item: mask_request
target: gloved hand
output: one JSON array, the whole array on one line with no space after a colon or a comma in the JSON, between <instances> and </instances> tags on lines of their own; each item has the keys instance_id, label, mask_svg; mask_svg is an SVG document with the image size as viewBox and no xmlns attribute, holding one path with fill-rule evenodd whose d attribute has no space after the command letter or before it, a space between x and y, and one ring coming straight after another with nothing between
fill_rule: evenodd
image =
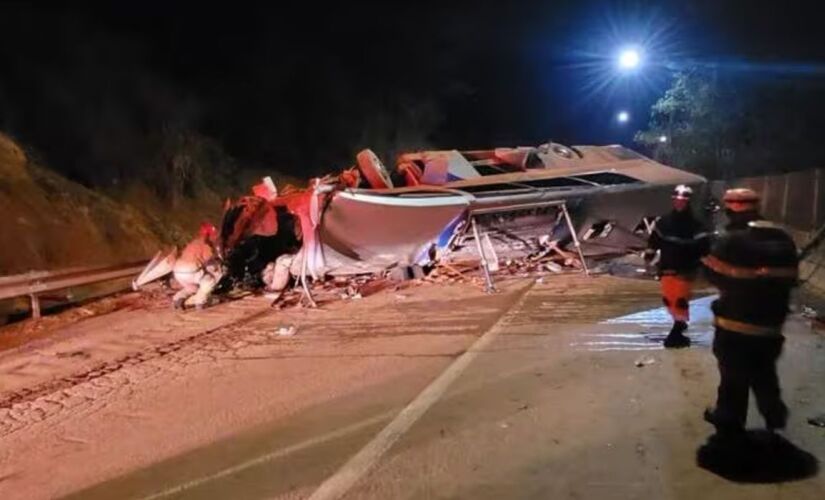
<instances>
[{"instance_id":1,"label":"gloved hand","mask_svg":"<svg viewBox=\"0 0 825 500\"><path fill-rule=\"evenodd\" d=\"M223 276L223 266L221 261L217 259L211 259L204 264L203 270L214 277L218 280Z\"/></svg>"}]
</instances>

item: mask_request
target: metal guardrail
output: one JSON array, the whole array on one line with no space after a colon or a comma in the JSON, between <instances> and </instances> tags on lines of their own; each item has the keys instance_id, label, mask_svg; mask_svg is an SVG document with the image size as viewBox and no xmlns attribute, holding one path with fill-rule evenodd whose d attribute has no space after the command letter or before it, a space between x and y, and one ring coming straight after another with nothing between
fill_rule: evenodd
<instances>
[{"instance_id":1,"label":"metal guardrail","mask_svg":"<svg viewBox=\"0 0 825 500\"><path fill-rule=\"evenodd\" d=\"M149 261L144 260L116 265L89 267L77 267L54 271L33 271L17 275L0 277L0 300L28 296L31 301L32 317L37 318L41 317L40 299L39 295L74 287L93 284L130 277L139 274Z\"/></svg>"}]
</instances>

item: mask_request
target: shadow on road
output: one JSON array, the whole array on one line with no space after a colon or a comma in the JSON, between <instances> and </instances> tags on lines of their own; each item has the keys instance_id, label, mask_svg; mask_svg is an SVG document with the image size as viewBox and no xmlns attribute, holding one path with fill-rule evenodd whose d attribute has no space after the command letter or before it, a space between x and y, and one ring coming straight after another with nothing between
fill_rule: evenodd
<instances>
[{"instance_id":1,"label":"shadow on road","mask_svg":"<svg viewBox=\"0 0 825 500\"><path fill-rule=\"evenodd\" d=\"M724 439L715 434L710 436L707 441L697 451L697 465L702 468L729 480L741 483L775 483L799 480L815 476L819 469L818 461L813 455L799 448L783 437L763 430L749 431L739 439Z\"/></svg>"}]
</instances>

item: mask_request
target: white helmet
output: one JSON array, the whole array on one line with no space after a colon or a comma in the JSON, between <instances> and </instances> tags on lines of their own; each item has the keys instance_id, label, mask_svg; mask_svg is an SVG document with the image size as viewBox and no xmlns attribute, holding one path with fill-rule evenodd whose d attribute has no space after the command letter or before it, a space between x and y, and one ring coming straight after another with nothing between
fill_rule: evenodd
<instances>
[{"instance_id":1,"label":"white helmet","mask_svg":"<svg viewBox=\"0 0 825 500\"><path fill-rule=\"evenodd\" d=\"M673 192L673 198L680 199L684 199L689 200L693 193L693 189L686 185L683 184L676 186Z\"/></svg>"}]
</instances>

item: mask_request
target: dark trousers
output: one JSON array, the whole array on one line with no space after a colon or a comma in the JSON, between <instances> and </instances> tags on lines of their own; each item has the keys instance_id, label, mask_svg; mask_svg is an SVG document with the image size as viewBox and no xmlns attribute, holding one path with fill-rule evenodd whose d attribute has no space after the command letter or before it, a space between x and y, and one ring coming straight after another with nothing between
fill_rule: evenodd
<instances>
[{"instance_id":1,"label":"dark trousers","mask_svg":"<svg viewBox=\"0 0 825 500\"><path fill-rule=\"evenodd\" d=\"M788 409L782 401L776 369L776 362L782 350L784 339L781 335L771 336L748 335L730 331L717 327L715 332L713 351L718 361L720 380L715 415L717 431L738 431L744 429L748 406L749 389L753 390L758 408L769 428L784 428L787 419Z\"/></svg>"}]
</instances>

